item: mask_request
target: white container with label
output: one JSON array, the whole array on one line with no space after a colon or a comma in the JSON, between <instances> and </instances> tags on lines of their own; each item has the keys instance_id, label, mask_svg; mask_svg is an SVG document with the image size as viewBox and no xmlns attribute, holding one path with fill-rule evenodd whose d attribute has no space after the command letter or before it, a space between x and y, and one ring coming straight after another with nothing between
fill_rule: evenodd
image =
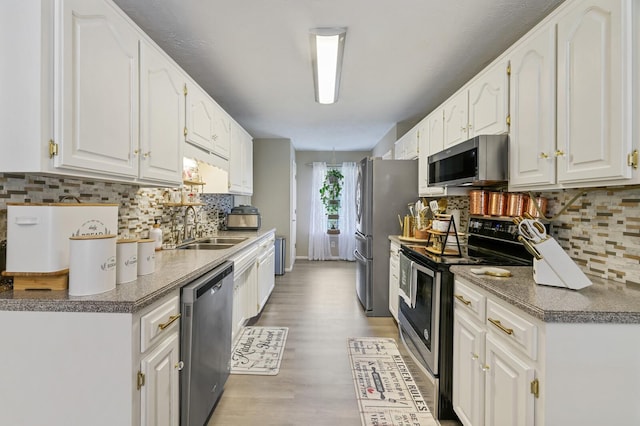
<instances>
[{"instance_id":1,"label":"white container with label","mask_svg":"<svg viewBox=\"0 0 640 426\"><path fill-rule=\"evenodd\" d=\"M109 235L117 233L118 225L118 204L62 203L7 203L7 249L6 270L10 272L55 272L64 270L70 267L69 256L69 237L91 235Z\"/></svg>"},{"instance_id":2,"label":"white container with label","mask_svg":"<svg viewBox=\"0 0 640 426\"><path fill-rule=\"evenodd\" d=\"M133 239L122 239L117 240L116 255L117 260L116 271L116 285L133 281L137 278L137 240Z\"/></svg>"},{"instance_id":3,"label":"white container with label","mask_svg":"<svg viewBox=\"0 0 640 426\"><path fill-rule=\"evenodd\" d=\"M78 236L69 238L69 252L70 256L69 275L69 296L80 296L91 295L113 290L116 284L116 235L98 235L96 236Z\"/></svg>"},{"instance_id":4,"label":"white container with label","mask_svg":"<svg viewBox=\"0 0 640 426\"><path fill-rule=\"evenodd\" d=\"M137 247L138 252L137 261L137 275L145 275L153 273L155 270L155 240L151 239L144 239L138 240Z\"/></svg>"}]
</instances>

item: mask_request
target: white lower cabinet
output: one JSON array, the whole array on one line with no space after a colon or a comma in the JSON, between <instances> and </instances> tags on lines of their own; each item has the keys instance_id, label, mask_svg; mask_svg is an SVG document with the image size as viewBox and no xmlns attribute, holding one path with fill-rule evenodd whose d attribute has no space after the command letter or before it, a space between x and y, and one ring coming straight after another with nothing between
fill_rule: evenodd
<instances>
[{"instance_id":1,"label":"white lower cabinet","mask_svg":"<svg viewBox=\"0 0 640 426\"><path fill-rule=\"evenodd\" d=\"M399 297L399 255L400 245L392 240L390 244L389 273L389 310L396 322L398 321Z\"/></svg>"},{"instance_id":2,"label":"white lower cabinet","mask_svg":"<svg viewBox=\"0 0 640 426\"><path fill-rule=\"evenodd\" d=\"M170 334L150 353L141 361L141 372L144 376L144 385L140 388L141 406L141 425L158 426L179 426L179 370L180 360L179 356L180 348L179 332L177 330Z\"/></svg>"},{"instance_id":3,"label":"white lower cabinet","mask_svg":"<svg viewBox=\"0 0 640 426\"><path fill-rule=\"evenodd\" d=\"M637 396L640 392L640 366L637 355L640 351L638 324L577 322L573 323L543 322L510 304L495 294L459 277L455 279L453 371L453 407L464 426L544 426L567 425L593 426L610 425L640 425L640 409L637 403ZM561 300L581 295L574 291L558 289L554 296Z\"/></svg>"},{"instance_id":4,"label":"white lower cabinet","mask_svg":"<svg viewBox=\"0 0 640 426\"><path fill-rule=\"evenodd\" d=\"M516 312L496 303L480 292L456 280L455 287L454 330L453 393L454 409L464 426L534 426L534 408L538 382L536 378L537 338L537 326Z\"/></svg>"},{"instance_id":5,"label":"white lower cabinet","mask_svg":"<svg viewBox=\"0 0 640 426\"><path fill-rule=\"evenodd\" d=\"M0 425L40 425L55 426L82 425L102 426L125 425L179 425L179 334L180 326L179 307L179 288L158 301L135 313L0 311L0 322L13 325L4 329L2 335L2 361L0 365L0 399L3 403L0 418Z\"/></svg>"},{"instance_id":6,"label":"white lower cabinet","mask_svg":"<svg viewBox=\"0 0 640 426\"><path fill-rule=\"evenodd\" d=\"M275 286L275 248L274 244L275 240L273 234L271 238L267 238L264 242L260 244L260 253L257 261L258 277L258 304L257 308L258 312L261 312Z\"/></svg>"},{"instance_id":7,"label":"white lower cabinet","mask_svg":"<svg viewBox=\"0 0 640 426\"><path fill-rule=\"evenodd\" d=\"M531 387L534 380L535 372L532 363L512 350L489 333L486 337L485 364L482 368L485 372L485 424L497 426L512 426L516 425L529 426L534 426L534 395L531 391Z\"/></svg>"}]
</instances>

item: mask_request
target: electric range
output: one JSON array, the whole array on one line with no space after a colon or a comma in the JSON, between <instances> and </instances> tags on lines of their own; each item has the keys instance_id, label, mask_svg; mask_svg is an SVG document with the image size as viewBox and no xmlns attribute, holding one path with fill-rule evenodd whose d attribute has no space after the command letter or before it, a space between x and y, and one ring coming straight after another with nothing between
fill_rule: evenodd
<instances>
[{"instance_id":1,"label":"electric range","mask_svg":"<svg viewBox=\"0 0 640 426\"><path fill-rule=\"evenodd\" d=\"M470 216L467 228L467 243L460 245L461 252L459 256L443 256L430 252L424 245L408 244L401 245L400 258L400 278L399 325L401 337L413 359L432 380L434 384L434 398L435 406L431 408L435 417L442 420L458 419L453 410L452 390L454 277L449 269L451 265L474 265L515 266L532 265L532 257L517 239L518 231L516 226L509 217Z\"/></svg>"}]
</instances>

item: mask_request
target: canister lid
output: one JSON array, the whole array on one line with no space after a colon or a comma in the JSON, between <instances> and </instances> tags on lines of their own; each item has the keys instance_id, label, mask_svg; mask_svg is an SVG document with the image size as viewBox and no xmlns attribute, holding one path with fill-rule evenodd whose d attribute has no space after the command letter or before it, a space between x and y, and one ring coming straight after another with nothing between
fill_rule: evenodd
<instances>
[{"instance_id":1,"label":"canister lid","mask_svg":"<svg viewBox=\"0 0 640 426\"><path fill-rule=\"evenodd\" d=\"M138 243L155 243L155 240L153 239L140 239L136 241L138 241Z\"/></svg>"},{"instance_id":2,"label":"canister lid","mask_svg":"<svg viewBox=\"0 0 640 426\"><path fill-rule=\"evenodd\" d=\"M88 240L99 239L116 238L116 235L110 234L104 234L100 235L93 235L73 236L69 237L70 240Z\"/></svg>"},{"instance_id":3,"label":"canister lid","mask_svg":"<svg viewBox=\"0 0 640 426\"><path fill-rule=\"evenodd\" d=\"M139 241L136 239L119 239L115 242L118 244L125 243L136 243Z\"/></svg>"}]
</instances>

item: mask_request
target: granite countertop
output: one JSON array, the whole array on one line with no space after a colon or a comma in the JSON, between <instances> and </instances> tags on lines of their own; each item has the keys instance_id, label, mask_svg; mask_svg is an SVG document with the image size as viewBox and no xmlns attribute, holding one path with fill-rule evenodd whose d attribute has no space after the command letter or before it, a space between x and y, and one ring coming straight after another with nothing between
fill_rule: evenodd
<instances>
[{"instance_id":1,"label":"granite countertop","mask_svg":"<svg viewBox=\"0 0 640 426\"><path fill-rule=\"evenodd\" d=\"M107 292L88 296L69 296L67 290L51 291L8 291L0 292L0 311L31 311L76 312L133 313L151 304L219 265L275 229L254 231L230 231L220 232L217 236L247 236L248 239L228 249L218 250L163 250L156 252L154 273L138 277L135 281L116 285L115 289Z\"/></svg>"},{"instance_id":2,"label":"granite countertop","mask_svg":"<svg viewBox=\"0 0 640 426\"><path fill-rule=\"evenodd\" d=\"M459 266L450 267L456 278L460 277L492 294L538 319L545 322L566 323L603 323L640 324L640 289L620 283L588 275L593 284L581 290L573 290L535 284L532 267L506 267L513 273L511 277L503 278L472 274L469 270L478 266Z\"/></svg>"}]
</instances>

